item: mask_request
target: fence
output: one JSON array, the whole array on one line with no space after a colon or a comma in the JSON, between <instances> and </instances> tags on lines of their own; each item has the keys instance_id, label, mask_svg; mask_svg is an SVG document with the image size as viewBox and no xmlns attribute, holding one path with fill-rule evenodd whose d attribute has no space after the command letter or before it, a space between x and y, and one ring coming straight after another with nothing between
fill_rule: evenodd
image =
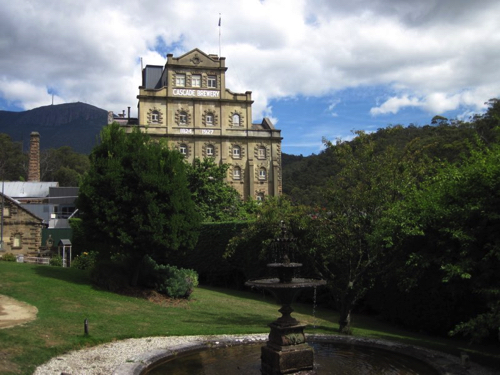
<instances>
[{"instance_id":1,"label":"fence","mask_svg":"<svg viewBox=\"0 0 500 375\"><path fill-rule=\"evenodd\" d=\"M49 265L50 259L51 258L33 257L24 257L24 262L27 263L41 264L45 265Z\"/></svg>"}]
</instances>

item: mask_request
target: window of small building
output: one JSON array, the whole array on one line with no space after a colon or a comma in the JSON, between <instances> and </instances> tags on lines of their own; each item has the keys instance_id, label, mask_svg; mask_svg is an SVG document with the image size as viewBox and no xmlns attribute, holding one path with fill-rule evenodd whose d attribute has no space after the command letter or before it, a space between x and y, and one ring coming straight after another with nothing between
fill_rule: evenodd
<instances>
[{"instance_id":1,"label":"window of small building","mask_svg":"<svg viewBox=\"0 0 500 375\"><path fill-rule=\"evenodd\" d=\"M187 145L185 144L181 144L179 147L179 152L184 155L187 155Z\"/></svg>"},{"instance_id":2,"label":"window of small building","mask_svg":"<svg viewBox=\"0 0 500 375\"><path fill-rule=\"evenodd\" d=\"M3 211L3 216L6 217L10 217L10 207L6 206L4 206Z\"/></svg>"},{"instance_id":3,"label":"window of small building","mask_svg":"<svg viewBox=\"0 0 500 375\"><path fill-rule=\"evenodd\" d=\"M236 158L240 158L241 156L241 150L240 146L234 146L233 149L233 157Z\"/></svg>"},{"instance_id":4,"label":"window of small building","mask_svg":"<svg viewBox=\"0 0 500 375\"><path fill-rule=\"evenodd\" d=\"M206 155L210 157L213 156L214 156L214 146L212 145L208 145L206 148Z\"/></svg>"},{"instance_id":5,"label":"window of small building","mask_svg":"<svg viewBox=\"0 0 500 375\"><path fill-rule=\"evenodd\" d=\"M238 114L234 114L232 118L232 125L235 126L240 126L240 115Z\"/></svg>"},{"instance_id":6,"label":"window of small building","mask_svg":"<svg viewBox=\"0 0 500 375\"><path fill-rule=\"evenodd\" d=\"M187 117L188 117L186 112L182 111L183 112L180 112L179 116L179 120L180 124L184 125L187 124Z\"/></svg>"},{"instance_id":7,"label":"window of small building","mask_svg":"<svg viewBox=\"0 0 500 375\"><path fill-rule=\"evenodd\" d=\"M176 86L180 87L184 87L185 86L186 78L185 74L176 74L175 80Z\"/></svg>"},{"instance_id":8,"label":"window of small building","mask_svg":"<svg viewBox=\"0 0 500 375\"><path fill-rule=\"evenodd\" d=\"M260 167L259 174L259 179L261 180L265 180L266 178L267 172L266 174L266 169L262 167L261 169Z\"/></svg>"},{"instance_id":9,"label":"window of small building","mask_svg":"<svg viewBox=\"0 0 500 375\"><path fill-rule=\"evenodd\" d=\"M233 179L239 180L240 178L241 180L241 168L237 166L235 168L234 166L233 173Z\"/></svg>"},{"instance_id":10,"label":"window of small building","mask_svg":"<svg viewBox=\"0 0 500 375\"><path fill-rule=\"evenodd\" d=\"M21 234L15 234L13 240L13 248L21 248Z\"/></svg>"},{"instance_id":11,"label":"window of small building","mask_svg":"<svg viewBox=\"0 0 500 375\"><path fill-rule=\"evenodd\" d=\"M155 110L155 111L152 112L151 117L151 121L154 123L158 123L159 121L159 112Z\"/></svg>"},{"instance_id":12,"label":"window of small building","mask_svg":"<svg viewBox=\"0 0 500 375\"><path fill-rule=\"evenodd\" d=\"M210 88L217 88L216 76L212 75L209 75L207 78L207 87Z\"/></svg>"},{"instance_id":13,"label":"window of small building","mask_svg":"<svg viewBox=\"0 0 500 375\"><path fill-rule=\"evenodd\" d=\"M201 87L201 75L192 75L191 78L191 83L192 87Z\"/></svg>"}]
</instances>

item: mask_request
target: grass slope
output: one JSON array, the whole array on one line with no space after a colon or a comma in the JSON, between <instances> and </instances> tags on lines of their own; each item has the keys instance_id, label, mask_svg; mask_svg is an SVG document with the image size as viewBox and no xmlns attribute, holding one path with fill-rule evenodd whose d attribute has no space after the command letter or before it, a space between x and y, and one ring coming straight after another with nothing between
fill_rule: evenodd
<instances>
[{"instance_id":1,"label":"grass slope","mask_svg":"<svg viewBox=\"0 0 500 375\"><path fill-rule=\"evenodd\" d=\"M268 332L267 324L279 316L278 307L271 298L260 294L205 287L197 288L189 301L181 301L168 306L162 306L140 299L119 295L96 289L90 283L86 273L80 270L4 262L0 262L0 293L28 303L39 308L38 318L26 325L0 330L0 374L31 374L37 366L56 356L68 351L105 342L133 337L156 336L237 334ZM355 334L374 337L394 339L458 354L463 343L410 334L366 317L357 317L355 323ZM310 333L331 333L338 328L338 316L330 311L319 309L313 318L311 306L297 304L294 317L311 326L306 331ZM500 355L494 353L495 348L475 347L467 350L485 354L486 358L500 364ZM88 317L90 336L83 335L83 322ZM477 355L472 354L472 359L477 360Z\"/></svg>"}]
</instances>

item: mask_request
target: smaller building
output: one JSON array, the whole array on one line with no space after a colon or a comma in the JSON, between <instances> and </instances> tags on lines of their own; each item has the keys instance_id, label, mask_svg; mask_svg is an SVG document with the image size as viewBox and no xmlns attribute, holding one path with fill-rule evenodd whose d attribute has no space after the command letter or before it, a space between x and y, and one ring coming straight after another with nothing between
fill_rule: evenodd
<instances>
[{"instance_id":1,"label":"smaller building","mask_svg":"<svg viewBox=\"0 0 500 375\"><path fill-rule=\"evenodd\" d=\"M2 244L0 251L0 255L7 253L11 253L15 255L26 255L30 253L38 252L41 246L42 234L42 229L46 226L43 222L43 219L34 214L25 208L17 201L0 192L0 205L3 209L0 213L0 240Z\"/></svg>"}]
</instances>

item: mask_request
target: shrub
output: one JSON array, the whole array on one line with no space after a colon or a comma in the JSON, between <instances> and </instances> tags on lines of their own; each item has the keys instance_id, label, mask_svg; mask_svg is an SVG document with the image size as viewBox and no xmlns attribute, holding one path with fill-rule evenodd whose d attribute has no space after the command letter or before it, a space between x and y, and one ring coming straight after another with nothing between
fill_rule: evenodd
<instances>
[{"instance_id":1,"label":"shrub","mask_svg":"<svg viewBox=\"0 0 500 375\"><path fill-rule=\"evenodd\" d=\"M71 264L71 267L78 268L76 269L84 270L92 268L94 266L97 254L94 252L84 252L80 255L77 255L73 260Z\"/></svg>"},{"instance_id":2,"label":"shrub","mask_svg":"<svg viewBox=\"0 0 500 375\"><path fill-rule=\"evenodd\" d=\"M12 262L15 262L16 260L16 256L14 254L10 253L5 253L0 260Z\"/></svg>"},{"instance_id":3,"label":"shrub","mask_svg":"<svg viewBox=\"0 0 500 375\"><path fill-rule=\"evenodd\" d=\"M157 292L168 295L173 298L188 298L198 284L198 274L194 270L178 268L174 266L166 265L158 265L153 259L148 256L145 256L141 267L139 283L147 287L154 288Z\"/></svg>"},{"instance_id":4,"label":"shrub","mask_svg":"<svg viewBox=\"0 0 500 375\"><path fill-rule=\"evenodd\" d=\"M62 267L63 263L62 257L58 255L53 257L52 257L49 262L50 265L53 266L57 266Z\"/></svg>"}]
</instances>

